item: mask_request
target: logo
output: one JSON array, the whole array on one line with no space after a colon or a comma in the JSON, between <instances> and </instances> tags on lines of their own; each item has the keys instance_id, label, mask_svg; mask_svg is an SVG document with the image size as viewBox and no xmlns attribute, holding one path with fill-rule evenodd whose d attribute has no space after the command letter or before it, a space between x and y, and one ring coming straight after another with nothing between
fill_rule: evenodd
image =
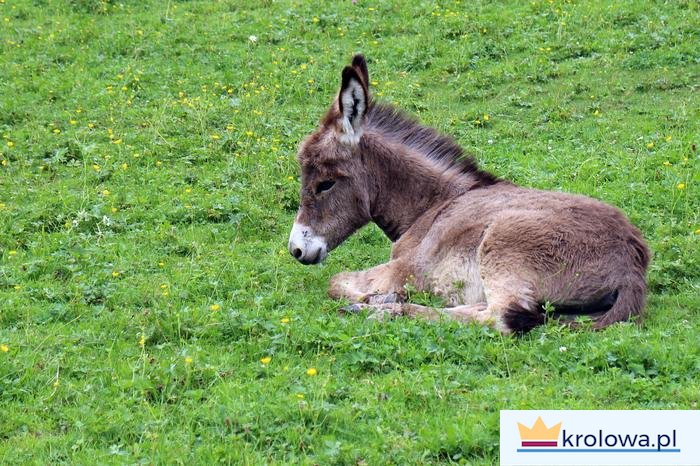
<instances>
[{"instance_id":1,"label":"logo","mask_svg":"<svg viewBox=\"0 0 700 466\"><path fill-rule=\"evenodd\" d=\"M517 423L519 431L522 447L557 447L560 430L561 431L562 421L548 429L540 416L538 416L533 426L529 428L521 423Z\"/></svg>"},{"instance_id":2,"label":"logo","mask_svg":"<svg viewBox=\"0 0 700 466\"><path fill-rule=\"evenodd\" d=\"M500 462L504 465L670 465L700 465L700 444L697 440L697 427L700 423L700 411L656 411L650 410L628 411L598 411L572 410L512 411L501 411L501 429Z\"/></svg>"},{"instance_id":3,"label":"logo","mask_svg":"<svg viewBox=\"0 0 700 466\"><path fill-rule=\"evenodd\" d=\"M609 432L603 429L598 429L594 431L572 432L565 429L562 431L562 421L548 428L539 415L531 428L519 422L517 424L521 441L518 452L538 452L542 453L557 452L597 453L614 452L680 452L680 449L676 448L677 434L675 429L668 433L660 433L655 435L646 433L627 433ZM559 433L562 433L561 445L559 445Z\"/></svg>"}]
</instances>

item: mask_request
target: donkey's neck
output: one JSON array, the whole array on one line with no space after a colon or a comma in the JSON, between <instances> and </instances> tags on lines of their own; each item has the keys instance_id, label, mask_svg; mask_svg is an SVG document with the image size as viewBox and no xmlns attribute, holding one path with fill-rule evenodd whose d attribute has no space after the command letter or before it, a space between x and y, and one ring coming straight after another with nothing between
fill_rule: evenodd
<instances>
[{"instance_id":1,"label":"donkey's neck","mask_svg":"<svg viewBox=\"0 0 700 466\"><path fill-rule=\"evenodd\" d=\"M367 173L370 198L370 214L372 219L392 241L396 241L424 214L432 208L469 191L480 184L478 177L445 166L437 161L431 160L417 153L408 146L383 140L380 135L365 134L360 144L360 150Z\"/></svg>"}]
</instances>

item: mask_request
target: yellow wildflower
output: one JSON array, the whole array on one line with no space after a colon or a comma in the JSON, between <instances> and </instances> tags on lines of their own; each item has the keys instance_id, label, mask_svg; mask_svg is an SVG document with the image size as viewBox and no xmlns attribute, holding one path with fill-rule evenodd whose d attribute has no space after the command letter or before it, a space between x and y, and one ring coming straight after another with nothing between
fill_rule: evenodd
<instances>
[{"instance_id":1,"label":"yellow wildflower","mask_svg":"<svg viewBox=\"0 0 700 466\"><path fill-rule=\"evenodd\" d=\"M488 114L484 114L483 116L483 120L485 121L489 121L490 120L490 116Z\"/></svg>"},{"instance_id":2,"label":"yellow wildflower","mask_svg":"<svg viewBox=\"0 0 700 466\"><path fill-rule=\"evenodd\" d=\"M61 131L60 129L56 128L55 128L51 131L55 134L59 134Z\"/></svg>"},{"instance_id":3,"label":"yellow wildflower","mask_svg":"<svg viewBox=\"0 0 700 466\"><path fill-rule=\"evenodd\" d=\"M222 307L218 304L213 304L210 306L210 310L213 311L219 311L221 308Z\"/></svg>"},{"instance_id":4,"label":"yellow wildflower","mask_svg":"<svg viewBox=\"0 0 700 466\"><path fill-rule=\"evenodd\" d=\"M654 142L650 142L646 144L646 146L648 149L652 149L654 146Z\"/></svg>"},{"instance_id":5,"label":"yellow wildflower","mask_svg":"<svg viewBox=\"0 0 700 466\"><path fill-rule=\"evenodd\" d=\"M672 165L671 164L669 161L668 161L664 161L662 164L667 167Z\"/></svg>"},{"instance_id":6,"label":"yellow wildflower","mask_svg":"<svg viewBox=\"0 0 700 466\"><path fill-rule=\"evenodd\" d=\"M121 167L123 170L127 170L128 169L128 165L127 163L123 163L121 166Z\"/></svg>"},{"instance_id":7,"label":"yellow wildflower","mask_svg":"<svg viewBox=\"0 0 700 466\"><path fill-rule=\"evenodd\" d=\"M680 190L684 190L686 187L685 183L678 183L676 186L676 188Z\"/></svg>"},{"instance_id":8,"label":"yellow wildflower","mask_svg":"<svg viewBox=\"0 0 700 466\"><path fill-rule=\"evenodd\" d=\"M215 133L211 135L211 138L215 140L219 140L220 139L220 135Z\"/></svg>"},{"instance_id":9,"label":"yellow wildflower","mask_svg":"<svg viewBox=\"0 0 700 466\"><path fill-rule=\"evenodd\" d=\"M283 324L288 324L290 322L290 318L286 317L285 317L280 320L280 322Z\"/></svg>"},{"instance_id":10,"label":"yellow wildflower","mask_svg":"<svg viewBox=\"0 0 700 466\"><path fill-rule=\"evenodd\" d=\"M672 139L672 135L669 135L665 138L666 142L670 142Z\"/></svg>"},{"instance_id":11,"label":"yellow wildflower","mask_svg":"<svg viewBox=\"0 0 700 466\"><path fill-rule=\"evenodd\" d=\"M112 213L116 213L118 210L118 208L114 207L112 207L111 210Z\"/></svg>"},{"instance_id":12,"label":"yellow wildflower","mask_svg":"<svg viewBox=\"0 0 700 466\"><path fill-rule=\"evenodd\" d=\"M6 143L7 147L10 148L14 147L14 145L15 145L13 141L9 141L9 139Z\"/></svg>"},{"instance_id":13,"label":"yellow wildflower","mask_svg":"<svg viewBox=\"0 0 700 466\"><path fill-rule=\"evenodd\" d=\"M9 351L9 346L5 344L0 344L0 351L5 353Z\"/></svg>"},{"instance_id":14,"label":"yellow wildflower","mask_svg":"<svg viewBox=\"0 0 700 466\"><path fill-rule=\"evenodd\" d=\"M316 371L318 370L312 367L306 370L306 374L309 376L316 376L318 372Z\"/></svg>"},{"instance_id":15,"label":"yellow wildflower","mask_svg":"<svg viewBox=\"0 0 700 466\"><path fill-rule=\"evenodd\" d=\"M303 393L297 393L296 396L298 399L304 399L304 397L305 397Z\"/></svg>"},{"instance_id":16,"label":"yellow wildflower","mask_svg":"<svg viewBox=\"0 0 700 466\"><path fill-rule=\"evenodd\" d=\"M190 356L186 356L184 360L185 364L190 365L193 363L193 358Z\"/></svg>"},{"instance_id":17,"label":"yellow wildflower","mask_svg":"<svg viewBox=\"0 0 700 466\"><path fill-rule=\"evenodd\" d=\"M98 171L102 170L101 169L101 167L97 164L93 164L92 166L93 170Z\"/></svg>"},{"instance_id":18,"label":"yellow wildflower","mask_svg":"<svg viewBox=\"0 0 700 466\"><path fill-rule=\"evenodd\" d=\"M146 340L144 335L142 333L139 339L139 346L143 348L145 346L145 342Z\"/></svg>"},{"instance_id":19,"label":"yellow wildflower","mask_svg":"<svg viewBox=\"0 0 700 466\"><path fill-rule=\"evenodd\" d=\"M102 193L103 196L108 196L112 193L108 190L103 190Z\"/></svg>"},{"instance_id":20,"label":"yellow wildflower","mask_svg":"<svg viewBox=\"0 0 700 466\"><path fill-rule=\"evenodd\" d=\"M13 256L17 255L17 251L15 250L11 250L7 253L11 256Z\"/></svg>"},{"instance_id":21,"label":"yellow wildflower","mask_svg":"<svg viewBox=\"0 0 700 466\"><path fill-rule=\"evenodd\" d=\"M77 121L72 119L68 121L70 122L69 123L72 125L78 124L77 123Z\"/></svg>"},{"instance_id":22,"label":"yellow wildflower","mask_svg":"<svg viewBox=\"0 0 700 466\"><path fill-rule=\"evenodd\" d=\"M268 356L261 358L260 361L263 365L266 365L270 363L272 358L269 356Z\"/></svg>"},{"instance_id":23,"label":"yellow wildflower","mask_svg":"<svg viewBox=\"0 0 700 466\"><path fill-rule=\"evenodd\" d=\"M120 272L115 270L115 271L112 272L112 276L115 278L120 276Z\"/></svg>"},{"instance_id":24,"label":"yellow wildflower","mask_svg":"<svg viewBox=\"0 0 700 466\"><path fill-rule=\"evenodd\" d=\"M92 123L88 123L88 128L92 129L96 126Z\"/></svg>"}]
</instances>

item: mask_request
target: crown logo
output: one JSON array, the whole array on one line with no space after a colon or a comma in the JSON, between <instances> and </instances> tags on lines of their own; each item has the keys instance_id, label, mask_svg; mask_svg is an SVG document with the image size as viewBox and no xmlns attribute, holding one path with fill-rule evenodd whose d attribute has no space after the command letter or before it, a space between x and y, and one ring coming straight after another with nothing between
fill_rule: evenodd
<instances>
[{"instance_id":1,"label":"crown logo","mask_svg":"<svg viewBox=\"0 0 700 466\"><path fill-rule=\"evenodd\" d=\"M518 427L523 447L556 447L558 444L558 439L562 424L561 422L549 428L544 423L541 417L539 415L533 426L530 428L518 422Z\"/></svg>"}]
</instances>

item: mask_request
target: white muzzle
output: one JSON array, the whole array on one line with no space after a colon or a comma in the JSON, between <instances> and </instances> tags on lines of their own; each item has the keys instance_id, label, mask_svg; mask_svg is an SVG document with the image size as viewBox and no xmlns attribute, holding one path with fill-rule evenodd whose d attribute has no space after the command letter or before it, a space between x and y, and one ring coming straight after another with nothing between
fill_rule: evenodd
<instances>
[{"instance_id":1,"label":"white muzzle","mask_svg":"<svg viewBox=\"0 0 700 466\"><path fill-rule=\"evenodd\" d=\"M314 234L312 229L305 225L295 222L291 231L288 246L290 254L296 259L303 264L317 264L324 260L327 255L327 244L324 238Z\"/></svg>"}]
</instances>

